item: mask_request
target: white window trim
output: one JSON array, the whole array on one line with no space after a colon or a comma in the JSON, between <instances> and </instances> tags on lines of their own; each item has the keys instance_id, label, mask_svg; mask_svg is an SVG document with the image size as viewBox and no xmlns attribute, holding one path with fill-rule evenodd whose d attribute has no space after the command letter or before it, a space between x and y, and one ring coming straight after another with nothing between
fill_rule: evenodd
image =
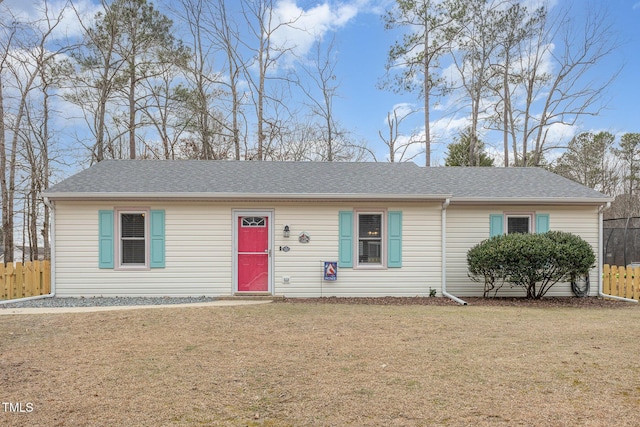
<instances>
[{"instance_id":1,"label":"white window trim","mask_svg":"<svg viewBox=\"0 0 640 427\"><path fill-rule=\"evenodd\" d=\"M387 218L387 209L362 209L360 210L355 210L354 213L355 224L354 231L354 251L355 259L354 268L359 269L365 269L378 270L387 269L387 264L386 260L387 254L387 226L386 222ZM364 214L381 215L381 261L379 264L375 263L361 263L360 260L359 243L360 239L359 232L359 217Z\"/></svg>"},{"instance_id":2,"label":"white window trim","mask_svg":"<svg viewBox=\"0 0 640 427\"><path fill-rule=\"evenodd\" d=\"M150 215L150 208L137 208L121 207L115 209L115 239L117 239L117 244L115 244L115 270L124 270L128 271L137 270L150 270L150 225L149 221ZM145 244L145 264L123 264L121 258L122 249L121 218L122 214L143 214L145 219L144 229L145 231L145 236L144 240Z\"/></svg>"},{"instance_id":3,"label":"white window trim","mask_svg":"<svg viewBox=\"0 0 640 427\"><path fill-rule=\"evenodd\" d=\"M508 229L508 218L529 218L529 229L528 234L535 234L535 212L510 212L508 213L504 213L504 234L509 234Z\"/></svg>"}]
</instances>

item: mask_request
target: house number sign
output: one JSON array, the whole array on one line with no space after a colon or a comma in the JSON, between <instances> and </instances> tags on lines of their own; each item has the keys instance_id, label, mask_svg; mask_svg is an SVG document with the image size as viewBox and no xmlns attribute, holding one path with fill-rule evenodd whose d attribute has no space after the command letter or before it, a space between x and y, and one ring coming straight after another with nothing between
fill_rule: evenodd
<instances>
[{"instance_id":1,"label":"house number sign","mask_svg":"<svg viewBox=\"0 0 640 427\"><path fill-rule=\"evenodd\" d=\"M298 237L299 242L304 244L309 243L310 239L309 233L303 232L299 234L299 239Z\"/></svg>"}]
</instances>

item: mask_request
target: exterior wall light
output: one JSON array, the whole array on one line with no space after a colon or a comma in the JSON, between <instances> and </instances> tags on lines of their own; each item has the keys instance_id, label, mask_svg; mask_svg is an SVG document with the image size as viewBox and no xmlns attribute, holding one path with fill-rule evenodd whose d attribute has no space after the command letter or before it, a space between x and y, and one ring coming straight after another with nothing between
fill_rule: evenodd
<instances>
[{"instance_id":1,"label":"exterior wall light","mask_svg":"<svg viewBox=\"0 0 640 427\"><path fill-rule=\"evenodd\" d=\"M283 235L285 238L289 238L290 236L290 229L289 225L285 225L283 231Z\"/></svg>"}]
</instances>

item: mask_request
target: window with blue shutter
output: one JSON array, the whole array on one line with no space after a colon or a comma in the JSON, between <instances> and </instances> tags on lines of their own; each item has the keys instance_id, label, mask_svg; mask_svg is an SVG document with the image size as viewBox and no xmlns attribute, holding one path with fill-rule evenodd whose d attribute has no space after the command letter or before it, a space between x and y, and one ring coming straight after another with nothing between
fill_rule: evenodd
<instances>
[{"instance_id":1,"label":"window with blue shutter","mask_svg":"<svg viewBox=\"0 0 640 427\"><path fill-rule=\"evenodd\" d=\"M165 268L165 210L143 210L137 211L116 209L116 210L99 210L99 268L103 269L124 268ZM118 259L116 264L116 254L118 254ZM149 252L147 260L147 249Z\"/></svg>"},{"instance_id":2,"label":"window with blue shutter","mask_svg":"<svg viewBox=\"0 0 640 427\"><path fill-rule=\"evenodd\" d=\"M353 267L353 211L339 211L339 246L338 267Z\"/></svg>"},{"instance_id":3,"label":"window with blue shutter","mask_svg":"<svg viewBox=\"0 0 640 427\"><path fill-rule=\"evenodd\" d=\"M99 222L98 226L99 230L99 268L104 269L110 269L114 268L114 212L111 210L99 210Z\"/></svg>"},{"instance_id":4,"label":"window with blue shutter","mask_svg":"<svg viewBox=\"0 0 640 427\"><path fill-rule=\"evenodd\" d=\"M397 268L402 267L402 211L390 211L388 214L388 245L387 266L391 268Z\"/></svg>"},{"instance_id":5,"label":"window with blue shutter","mask_svg":"<svg viewBox=\"0 0 640 427\"><path fill-rule=\"evenodd\" d=\"M507 234L520 233L529 233L533 231L532 224L535 219L535 233L543 233L548 232L550 228L549 223L549 214L514 213L508 213L506 214L490 214L490 237L503 234L506 232ZM507 222L505 230L505 216Z\"/></svg>"}]
</instances>

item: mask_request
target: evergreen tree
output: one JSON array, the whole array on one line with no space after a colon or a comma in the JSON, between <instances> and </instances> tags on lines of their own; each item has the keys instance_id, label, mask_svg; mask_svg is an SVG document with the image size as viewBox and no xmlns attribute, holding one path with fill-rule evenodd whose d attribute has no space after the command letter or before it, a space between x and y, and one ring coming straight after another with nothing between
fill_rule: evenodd
<instances>
[{"instance_id":1,"label":"evergreen tree","mask_svg":"<svg viewBox=\"0 0 640 427\"><path fill-rule=\"evenodd\" d=\"M445 166L476 166L489 167L494 166L494 161L486 152L484 148L484 143L478 139L475 140L476 149L474 158L470 158L470 146L472 142L471 132L467 130L458 137L460 138L455 138L455 142L449 144L447 154L445 161Z\"/></svg>"},{"instance_id":2,"label":"evergreen tree","mask_svg":"<svg viewBox=\"0 0 640 427\"><path fill-rule=\"evenodd\" d=\"M590 132L585 132L576 136L569 142L566 152L562 154L551 170L558 174L589 187L605 193L612 194L617 183L616 170L613 163L613 144L615 140L614 135L608 132L600 132L595 134Z\"/></svg>"}]
</instances>

